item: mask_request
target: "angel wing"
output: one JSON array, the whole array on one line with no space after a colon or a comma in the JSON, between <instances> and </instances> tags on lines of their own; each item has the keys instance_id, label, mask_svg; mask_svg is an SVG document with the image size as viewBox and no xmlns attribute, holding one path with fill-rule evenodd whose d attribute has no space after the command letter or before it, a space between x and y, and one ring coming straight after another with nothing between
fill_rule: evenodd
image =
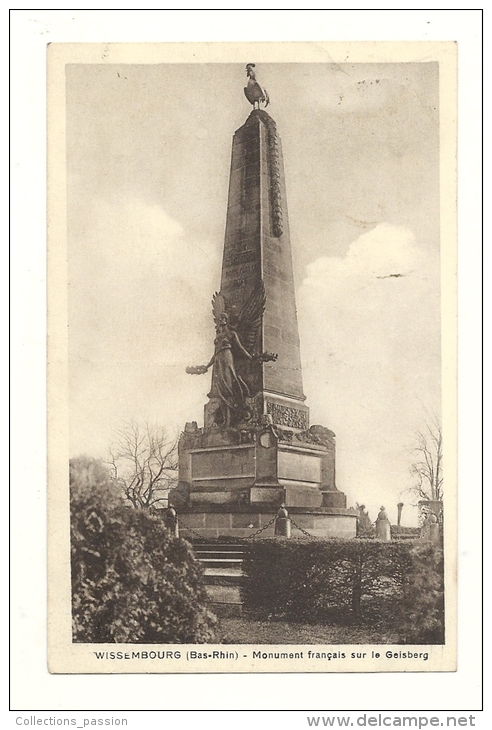
<instances>
[{"instance_id":1,"label":"angel wing","mask_svg":"<svg viewBox=\"0 0 492 730\"><path fill-rule=\"evenodd\" d=\"M263 281L260 281L253 289L249 297L243 306L235 324L235 328L240 338L242 344L249 353L255 354L258 350L262 316L264 312L266 304L266 296Z\"/></svg>"},{"instance_id":2,"label":"angel wing","mask_svg":"<svg viewBox=\"0 0 492 730\"><path fill-rule=\"evenodd\" d=\"M212 303L213 313L215 324L218 324L218 321L221 314L227 313L227 309L226 300L220 292L215 292L212 298Z\"/></svg>"}]
</instances>

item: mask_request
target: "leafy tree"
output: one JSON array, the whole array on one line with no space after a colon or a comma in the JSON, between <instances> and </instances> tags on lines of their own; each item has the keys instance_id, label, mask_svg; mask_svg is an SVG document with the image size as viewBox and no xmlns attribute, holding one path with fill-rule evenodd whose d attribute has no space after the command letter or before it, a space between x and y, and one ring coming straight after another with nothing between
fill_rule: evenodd
<instances>
[{"instance_id":1,"label":"leafy tree","mask_svg":"<svg viewBox=\"0 0 492 730\"><path fill-rule=\"evenodd\" d=\"M170 488L177 484L178 459L177 454L177 439L169 439L164 428L146 423L142 425L132 420L116 432L116 439L110 448L110 462L114 481L119 485L128 501L136 508L161 508L167 506L167 496Z\"/></svg>"},{"instance_id":2,"label":"leafy tree","mask_svg":"<svg viewBox=\"0 0 492 730\"><path fill-rule=\"evenodd\" d=\"M101 462L83 456L70 463L71 545L73 641L78 642L103 643L123 642L134 643L199 643L213 640L216 620L206 607L207 597L201 579L201 569L193 554L190 543L172 536L165 528L161 518L145 510L134 510L125 505L119 488Z\"/></svg>"},{"instance_id":3,"label":"leafy tree","mask_svg":"<svg viewBox=\"0 0 492 730\"><path fill-rule=\"evenodd\" d=\"M70 491L71 506L76 504L79 510L85 508L86 505L93 505L97 504L99 508L109 509L122 506L124 502L120 487L114 482L106 465L100 460L84 455L70 459L69 465Z\"/></svg>"}]
</instances>

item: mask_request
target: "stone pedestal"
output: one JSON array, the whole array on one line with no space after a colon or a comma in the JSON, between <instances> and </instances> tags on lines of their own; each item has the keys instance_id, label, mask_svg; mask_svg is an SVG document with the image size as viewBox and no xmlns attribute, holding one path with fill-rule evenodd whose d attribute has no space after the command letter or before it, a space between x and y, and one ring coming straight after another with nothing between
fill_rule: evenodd
<instances>
[{"instance_id":1,"label":"stone pedestal","mask_svg":"<svg viewBox=\"0 0 492 730\"><path fill-rule=\"evenodd\" d=\"M170 493L170 500L186 523L204 537L238 536L243 537L264 526L273 518L282 504L286 506L294 522L311 534L322 537L354 537L356 530L356 516L346 508L346 496L335 487L334 458L334 435L327 429L315 425L305 432L296 433L282 430L271 425L240 429L199 428L194 424L188 424L179 441L179 461L180 485ZM273 525L265 535L274 533ZM297 534L294 525L291 534Z\"/></svg>"},{"instance_id":2,"label":"stone pedestal","mask_svg":"<svg viewBox=\"0 0 492 730\"><path fill-rule=\"evenodd\" d=\"M376 538L382 541L391 541L391 525L384 507L382 506L378 515L376 522Z\"/></svg>"}]
</instances>

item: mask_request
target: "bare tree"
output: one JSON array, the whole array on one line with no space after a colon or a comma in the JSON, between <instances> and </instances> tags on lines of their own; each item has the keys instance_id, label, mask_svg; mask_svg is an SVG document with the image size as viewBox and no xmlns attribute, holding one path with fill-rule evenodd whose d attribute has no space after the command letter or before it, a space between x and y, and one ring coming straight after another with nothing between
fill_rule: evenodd
<instances>
[{"instance_id":1,"label":"bare tree","mask_svg":"<svg viewBox=\"0 0 492 730\"><path fill-rule=\"evenodd\" d=\"M113 472L113 478L121 487L125 496L136 509L167 507L167 496L170 488L176 485L178 465L177 460L177 438L170 440L164 428L146 423L142 425L132 420L116 432L115 442L111 445L109 462Z\"/></svg>"},{"instance_id":2,"label":"bare tree","mask_svg":"<svg viewBox=\"0 0 492 730\"><path fill-rule=\"evenodd\" d=\"M425 430L417 432L415 436L415 442L410 451L414 460L410 467L410 472L412 476L412 484L407 491L413 493L419 500L436 501L443 501L443 463L442 440L442 426L436 417L431 424L427 423Z\"/></svg>"}]
</instances>

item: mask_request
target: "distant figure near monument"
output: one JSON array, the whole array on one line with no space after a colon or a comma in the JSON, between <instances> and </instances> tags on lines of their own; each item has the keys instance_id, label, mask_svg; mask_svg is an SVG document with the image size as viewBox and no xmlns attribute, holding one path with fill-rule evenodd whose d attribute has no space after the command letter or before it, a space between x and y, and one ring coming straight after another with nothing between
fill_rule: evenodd
<instances>
[{"instance_id":1,"label":"distant figure near monument","mask_svg":"<svg viewBox=\"0 0 492 730\"><path fill-rule=\"evenodd\" d=\"M296 524L318 537L356 536L356 514L346 509L346 497L335 485L335 434L323 426L309 424L309 413L304 394L281 144L274 121L260 106L269 104L268 94L256 79L255 64L248 64L245 95L254 108L242 127L234 134L220 290L211 298L216 331L212 357L207 364L185 368L189 374L204 374L212 368L211 386L204 412L204 425L201 429L193 422L186 425L179 442L179 486L169 496L186 525L203 537L235 536L244 537L265 526L264 536L274 534L273 518L284 504L296 535Z\"/></svg>"}]
</instances>

